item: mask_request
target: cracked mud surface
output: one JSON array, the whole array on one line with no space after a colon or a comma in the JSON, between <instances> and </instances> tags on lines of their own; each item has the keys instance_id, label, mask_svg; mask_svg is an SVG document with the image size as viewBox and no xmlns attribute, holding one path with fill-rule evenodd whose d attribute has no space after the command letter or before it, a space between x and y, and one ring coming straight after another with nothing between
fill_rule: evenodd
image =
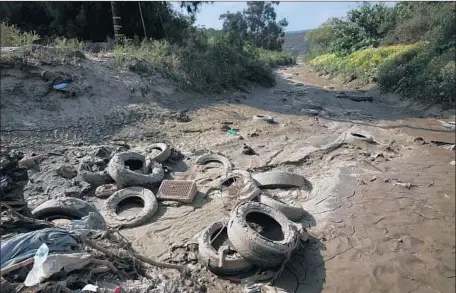
<instances>
[{"instance_id":1,"label":"cracked mud surface","mask_svg":"<svg viewBox=\"0 0 456 293\"><path fill-rule=\"evenodd\" d=\"M375 100L371 103L336 99L334 95L341 91L359 93L311 72L303 64L280 71L277 86L270 89L253 89L251 94L229 94L207 97L196 94L179 92L169 84L154 85L155 91L142 97L136 106L147 114L138 120L134 114L121 125L99 136L89 128L85 130L101 142L117 138L126 142L135 150L141 150L152 142L164 140L190 157L187 166L177 166L175 171L191 171L193 159L209 150L228 156L236 169L248 169L254 172L269 170L291 171L305 176L312 185L310 191L293 192L293 201L301 203L308 213L301 222L313 236L294 257L275 284L279 292L416 292L455 292L455 167L449 164L454 160L454 151L431 143L417 144L412 140L419 135L427 142L434 140L455 143L454 132L445 131L435 118L455 119L447 113L439 113L437 108L420 108L409 103L397 101L397 97L381 94L374 88L363 88ZM203 228L215 221L228 215L229 198L220 199L220 192L213 191L206 195L200 192L192 204L178 206L161 204L157 213L147 225L121 231L139 252L151 258L165 259L171 246L195 242ZM27 150L48 149L55 144L66 145L82 140L65 138L49 143L39 137L39 144L24 145L24 136L9 132L5 135L10 146ZM357 140L346 141L332 151L322 152L318 149L336 140L344 132L357 129L373 134L377 145ZM207 280L208 292L242 292L242 287L215 277L203 269L194 268ZM114 92L109 93L100 89L102 93L99 102L112 111L107 101L113 96L113 103L128 109L134 108L131 103ZM2 128L23 126L13 112L5 116L2 109ZM192 120L184 124L168 118L167 114L186 109ZM193 178L213 177L221 172L218 164L209 163L205 173L191 174ZM251 119L255 115L271 115L279 123L273 124ZM79 110L58 115L57 123L69 115L78 121ZM231 135L222 129L224 122L232 122L229 127L237 130L238 135ZM241 154L244 142L254 149L255 155ZM313 108L320 112L319 117L311 117L301 110ZM140 84L143 80L131 75L131 81ZM88 199L99 203L103 201L88 194ZM199 182L199 191L204 190L205 182ZM123 89L124 96L137 95ZM45 122L36 122L36 127L44 127ZM289 77L305 85L297 86ZM109 116L108 121L115 121L117 116ZM82 134L86 143L93 142ZM283 192L270 191L283 197ZM25 110L19 110L20 114L26 117Z\"/></svg>"}]
</instances>

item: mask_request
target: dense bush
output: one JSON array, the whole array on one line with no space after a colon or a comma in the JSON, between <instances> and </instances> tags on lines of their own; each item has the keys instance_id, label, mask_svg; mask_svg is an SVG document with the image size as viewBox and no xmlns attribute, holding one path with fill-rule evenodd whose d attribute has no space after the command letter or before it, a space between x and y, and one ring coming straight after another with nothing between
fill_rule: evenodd
<instances>
[{"instance_id":1,"label":"dense bush","mask_svg":"<svg viewBox=\"0 0 456 293\"><path fill-rule=\"evenodd\" d=\"M427 45L400 54L393 59L385 62L379 67L378 80L380 87L384 90L393 91L407 97L421 100L427 102L438 102L449 106L453 106L456 98L456 81L455 56L456 50L453 48L447 51L443 54L437 54L430 45Z\"/></svg>"},{"instance_id":2,"label":"dense bush","mask_svg":"<svg viewBox=\"0 0 456 293\"><path fill-rule=\"evenodd\" d=\"M364 82L378 81L380 87L384 90L397 92L405 97L416 98L424 101L450 104L455 102L455 68L456 28L455 6L453 2L401 2L392 7L388 7L382 4L365 4L358 8L348 12L346 18L330 20L319 28L306 34L311 49L307 57L311 65L317 70L326 74L347 76L354 73Z\"/></svg>"}]
</instances>

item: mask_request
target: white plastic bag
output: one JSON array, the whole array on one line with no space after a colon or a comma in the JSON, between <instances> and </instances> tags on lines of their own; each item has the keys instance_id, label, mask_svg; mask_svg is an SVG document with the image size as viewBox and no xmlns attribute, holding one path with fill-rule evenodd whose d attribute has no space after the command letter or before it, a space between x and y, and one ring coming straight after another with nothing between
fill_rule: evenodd
<instances>
[{"instance_id":1,"label":"white plastic bag","mask_svg":"<svg viewBox=\"0 0 456 293\"><path fill-rule=\"evenodd\" d=\"M40 282L40 278L43 274L43 264L46 260L48 256L49 252L49 249L45 242L38 249L35 254L34 259L34 264L31 270L27 276L24 282L25 286L29 287L37 284Z\"/></svg>"}]
</instances>

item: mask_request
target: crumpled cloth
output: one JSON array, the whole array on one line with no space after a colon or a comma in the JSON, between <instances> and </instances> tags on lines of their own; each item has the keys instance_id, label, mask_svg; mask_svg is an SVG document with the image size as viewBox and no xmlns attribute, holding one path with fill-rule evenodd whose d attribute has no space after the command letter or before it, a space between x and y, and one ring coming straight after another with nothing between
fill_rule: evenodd
<instances>
[{"instance_id":1,"label":"crumpled cloth","mask_svg":"<svg viewBox=\"0 0 456 293\"><path fill-rule=\"evenodd\" d=\"M1 243L0 263L1 269L8 267L13 264L17 263L34 256L38 248L44 243L49 247L49 254L56 253L72 253L79 252L80 249L77 240L69 230L58 228L47 228L40 230L34 231L22 234Z\"/></svg>"}]
</instances>

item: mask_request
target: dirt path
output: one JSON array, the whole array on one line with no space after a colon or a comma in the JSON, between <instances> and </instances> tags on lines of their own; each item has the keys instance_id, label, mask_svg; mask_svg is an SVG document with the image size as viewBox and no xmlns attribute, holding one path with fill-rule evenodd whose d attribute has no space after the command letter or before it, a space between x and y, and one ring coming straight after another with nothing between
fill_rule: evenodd
<instances>
[{"instance_id":1,"label":"dirt path","mask_svg":"<svg viewBox=\"0 0 456 293\"><path fill-rule=\"evenodd\" d=\"M120 73L106 65L89 60L84 62L79 69L59 68L77 75L74 85L79 90L78 96L65 100L58 92L44 92L39 75L12 70L2 72L2 144L28 152L32 150L49 151L51 147L60 146L63 156L53 157L42 163L44 170L51 169L64 158L66 164L78 164L81 157L91 152L78 149L81 144L102 143L114 139L128 142L132 150L141 150L153 141L166 140L191 159L172 168L174 172L187 172L192 179L192 159L208 151L218 152L230 158L235 168L259 171L272 169L292 171L305 176L312 184L312 190L300 192L292 198L304 206L309 214L302 221L312 235L311 240L293 259L275 284L280 292L443 292L455 292L455 167L449 164L455 159L454 151L428 142L433 141L455 142L454 133L442 128L436 117L453 121L455 117L439 112L437 108L420 108L406 102L399 102L397 97L380 94L373 86L352 90L337 82L318 75L302 65L278 70L278 84L272 89L254 88L250 94L226 94L209 97L189 92L184 93L159 76L140 76L130 72L119 78ZM200 192L192 206L161 205L157 214L148 225L122 231L138 251L150 257L161 259L168 258L170 248L196 241L202 229L215 220L228 216L229 202L220 198L220 193L212 192L207 195ZM374 136L376 145L354 140L330 152L309 156L309 150L335 141L343 132L364 130ZM201 271L201 277L207 279L208 292L241 292L242 287ZM373 102L356 102L334 97L339 91L373 96ZM272 115L278 123L271 124L251 119L255 114ZM251 146L257 155L248 156L240 153L244 144ZM175 116L188 112L192 121L182 124ZM222 128L224 122L236 130L238 135L230 135ZM205 174L209 179L219 172L216 165ZM53 181L64 193L68 182ZM92 194L84 194L87 200L100 204ZM421 144L412 142L418 135L427 143ZM26 186L26 190L38 190L35 194L43 194L36 186ZM55 180L51 177L36 177L41 180ZM211 180L200 183L200 191L206 183ZM51 182L45 182L52 192Z\"/></svg>"}]
</instances>

